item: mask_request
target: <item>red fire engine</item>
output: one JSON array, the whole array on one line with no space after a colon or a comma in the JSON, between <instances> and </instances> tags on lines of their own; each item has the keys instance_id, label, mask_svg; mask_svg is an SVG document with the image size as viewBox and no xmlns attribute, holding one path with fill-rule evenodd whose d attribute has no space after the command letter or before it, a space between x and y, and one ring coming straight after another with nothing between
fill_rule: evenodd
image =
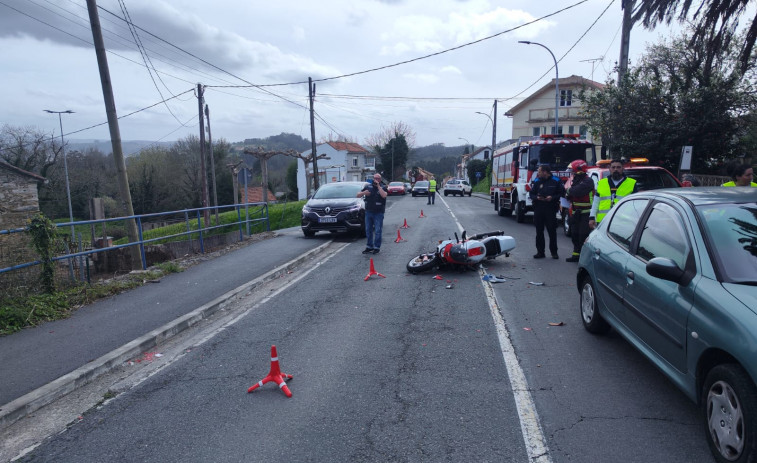
<instances>
[{"instance_id":1,"label":"red fire engine","mask_svg":"<svg viewBox=\"0 0 757 463\"><path fill-rule=\"evenodd\" d=\"M490 200L500 216L510 216L515 214L517 222L523 222L526 213L534 209L528 193L531 181L540 165L549 164L553 174L564 181L571 176L567 169L569 163L577 159L583 159L590 165L594 165L596 160L595 145L576 134L566 134L564 135L542 135L538 137L522 137L516 142L494 151L490 196Z\"/></svg>"}]
</instances>

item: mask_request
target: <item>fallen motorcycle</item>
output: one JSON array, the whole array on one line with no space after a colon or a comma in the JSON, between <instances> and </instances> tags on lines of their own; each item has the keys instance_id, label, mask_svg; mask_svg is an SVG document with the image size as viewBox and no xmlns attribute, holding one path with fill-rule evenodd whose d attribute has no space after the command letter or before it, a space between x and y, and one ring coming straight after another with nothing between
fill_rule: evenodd
<instances>
[{"instance_id":1,"label":"fallen motorcycle","mask_svg":"<svg viewBox=\"0 0 757 463\"><path fill-rule=\"evenodd\" d=\"M507 256L517 246L514 237L505 235L503 230L477 234L467 238L465 230L460 239L455 232L455 239L440 241L435 251L419 255L410 260L407 265L408 272L415 274L437 267L441 268L448 267L462 271L469 270L475 270L480 263L486 259L492 259L503 254Z\"/></svg>"}]
</instances>

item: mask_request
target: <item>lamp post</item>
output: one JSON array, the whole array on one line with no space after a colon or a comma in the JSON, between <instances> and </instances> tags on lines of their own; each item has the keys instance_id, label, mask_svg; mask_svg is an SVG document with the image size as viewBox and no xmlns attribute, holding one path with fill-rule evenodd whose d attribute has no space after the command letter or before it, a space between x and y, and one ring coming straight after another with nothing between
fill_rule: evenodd
<instances>
[{"instance_id":1,"label":"lamp post","mask_svg":"<svg viewBox=\"0 0 757 463\"><path fill-rule=\"evenodd\" d=\"M64 164L65 182L68 204L70 223L71 221L71 228L72 246L75 241L75 232L73 222L72 206L69 182L69 177L67 165L67 158L65 149L61 114L71 114L75 112L68 110L62 111L44 110L45 112L53 114L58 114L61 133L61 139Z\"/></svg>"},{"instance_id":2,"label":"lamp post","mask_svg":"<svg viewBox=\"0 0 757 463\"><path fill-rule=\"evenodd\" d=\"M456 177L461 178L463 178L464 175L463 175L465 167L464 165L465 163L465 155L464 153L461 157L460 171L457 173L460 174ZM463 140L466 142L466 147L471 144L470 143L467 139L460 137L457 138ZM473 150L471 148L471 155Z\"/></svg>"},{"instance_id":3,"label":"lamp post","mask_svg":"<svg viewBox=\"0 0 757 463\"><path fill-rule=\"evenodd\" d=\"M557 61L554 55L550 49L544 45L539 43L527 41L520 41L517 43L530 44L537 45L542 47L548 51L552 57L554 61L556 75L555 84L556 91L555 102L555 123L554 134L558 136L558 122L559 100L560 93L559 90L559 81L558 66Z\"/></svg>"}]
</instances>

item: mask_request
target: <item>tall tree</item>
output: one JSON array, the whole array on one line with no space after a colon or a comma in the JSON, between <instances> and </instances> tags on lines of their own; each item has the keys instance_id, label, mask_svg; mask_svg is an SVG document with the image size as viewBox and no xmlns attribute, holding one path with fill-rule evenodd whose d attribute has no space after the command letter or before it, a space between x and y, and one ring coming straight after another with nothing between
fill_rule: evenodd
<instances>
[{"instance_id":1,"label":"tall tree","mask_svg":"<svg viewBox=\"0 0 757 463\"><path fill-rule=\"evenodd\" d=\"M641 20L644 26L648 28L653 28L659 23L664 22L669 24L674 20L684 23L689 22L690 12L694 26L690 39L690 44L705 45L707 52L707 56L703 63L707 75L715 58L730 46L741 17L746 15L748 6L754 3L753 0L642 0L636 0L637 2L633 17L635 21ZM738 56L741 72L746 73L752 59L752 52L757 36L757 12L747 29L743 42L739 45Z\"/></svg>"},{"instance_id":2,"label":"tall tree","mask_svg":"<svg viewBox=\"0 0 757 463\"><path fill-rule=\"evenodd\" d=\"M609 82L602 90L581 94L586 104L584 109L590 129L615 156L643 156L658 164L671 168L677 168L682 146L693 146L693 169L704 174L725 157L742 154L739 138L744 131L746 116L756 110L754 73L748 69L748 78L744 78L738 66L737 47L732 46L713 59L711 68L707 70L700 65L707 52L704 47L692 46L688 37L678 37L669 42L649 46L638 65L630 69L621 82Z\"/></svg>"}]
</instances>

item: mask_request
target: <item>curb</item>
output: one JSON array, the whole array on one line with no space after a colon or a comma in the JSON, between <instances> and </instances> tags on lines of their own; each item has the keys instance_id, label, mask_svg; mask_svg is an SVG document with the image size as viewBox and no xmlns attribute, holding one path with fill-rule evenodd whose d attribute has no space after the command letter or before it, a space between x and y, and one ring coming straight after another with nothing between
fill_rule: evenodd
<instances>
[{"instance_id":1,"label":"curb","mask_svg":"<svg viewBox=\"0 0 757 463\"><path fill-rule=\"evenodd\" d=\"M144 335L110 352L63 376L0 407L0 428L6 427L99 377L132 358L191 327L216 312L221 305L240 294L253 289L285 274L294 268L324 252L334 241L329 241L243 285L238 287L199 307L191 312Z\"/></svg>"}]
</instances>

